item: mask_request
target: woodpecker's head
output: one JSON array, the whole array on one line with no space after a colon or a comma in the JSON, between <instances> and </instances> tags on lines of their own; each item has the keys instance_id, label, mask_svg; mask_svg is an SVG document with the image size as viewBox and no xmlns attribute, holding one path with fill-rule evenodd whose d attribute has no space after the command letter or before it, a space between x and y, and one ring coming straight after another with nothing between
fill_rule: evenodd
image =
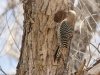
<instances>
[{"instance_id":1,"label":"woodpecker's head","mask_svg":"<svg viewBox=\"0 0 100 75\"><path fill-rule=\"evenodd\" d=\"M72 10L69 10L68 13L68 18L73 19L75 20L76 16L76 12Z\"/></svg>"},{"instance_id":2,"label":"woodpecker's head","mask_svg":"<svg viewBox=\"0 0 100 75\"><path fill-rule=\"evenodd\" d=\"M67 23L71 24L69 25L74 25L76 17L76 12L72 10L68 10L70 11L66 12L67 14L68 15L66 21L67 19Z\"/></svg>"}]
</instances>

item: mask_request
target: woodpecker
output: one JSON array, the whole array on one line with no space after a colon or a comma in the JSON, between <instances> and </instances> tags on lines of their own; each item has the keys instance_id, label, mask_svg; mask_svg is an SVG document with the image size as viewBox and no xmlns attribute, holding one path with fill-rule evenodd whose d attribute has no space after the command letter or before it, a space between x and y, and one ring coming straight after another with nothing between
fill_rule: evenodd
<instances>
[{"instance_id":1,"label":"woodpecker","mask_svg":"<svg viewBox=\"0 0 100 75\"><path fill-rule=\"evenodd\" d=\"M70 48L71 40L73 36L74 31L74 27L75 23L76 15L75 11L71 10L70 10L67 12L65 13L68 14L67 18L64 19L61 23L58 30L58 39L59 45L54 55L54 61L60 59L60 57L62 54L65 61L66 56L66 54L68 59Z\"/></svg>"}]
</instances>

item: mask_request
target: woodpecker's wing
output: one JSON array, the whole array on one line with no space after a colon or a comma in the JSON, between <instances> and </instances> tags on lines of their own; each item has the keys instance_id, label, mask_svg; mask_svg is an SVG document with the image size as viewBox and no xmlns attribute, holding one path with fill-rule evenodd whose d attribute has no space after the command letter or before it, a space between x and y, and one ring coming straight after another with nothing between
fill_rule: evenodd
<instances>
[{"instance_id":1,"label":"woodpecker's wing","mask_svg":"<svg viewBox=\"0 0 100 75\"><path fill-rule=\"evenodd\" d=\"M61 23L60 32L60 39L61 45L62 45L67 48L68 46L69 48L69 42L71 41L73 34L74 30L74 26L67 24L66 20Z\"/></svg>"}]
</instances>

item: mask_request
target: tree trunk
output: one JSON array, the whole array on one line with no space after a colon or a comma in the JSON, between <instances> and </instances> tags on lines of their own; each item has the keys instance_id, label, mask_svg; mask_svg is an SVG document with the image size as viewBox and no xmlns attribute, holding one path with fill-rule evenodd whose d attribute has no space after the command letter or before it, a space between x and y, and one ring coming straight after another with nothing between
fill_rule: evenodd
<instances>
[{"instance_id":1,"label":"tree trunk","mask_svg":"<svg viewBox=\"0 0 100 75\"><path fill-rule=\"evenodd\" d=\"M63 64L63 60L57 67L57 63L54 63L53 57L54 55L54 53L57 48L58 43L57 36L57 31L56 26L60 24L59 23L55 23L54 20L54 16L56 12L63 10L67 10L68 8L66 0L28 0L23 4L24 6L24 26L23 37L22 42L21 53L19 61L17 68L17 74L15 75L62 75L63 70L64 66L61 64Z\"/></svg>"}]
</instances>

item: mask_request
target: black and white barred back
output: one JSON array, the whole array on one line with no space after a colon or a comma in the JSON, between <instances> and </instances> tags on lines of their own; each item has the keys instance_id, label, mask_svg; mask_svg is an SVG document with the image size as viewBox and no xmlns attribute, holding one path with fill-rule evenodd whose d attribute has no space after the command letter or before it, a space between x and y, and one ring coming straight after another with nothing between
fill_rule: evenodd
<instances>
[{"instance_id":1,"label":"black and white barred back","mask_svg":"<svg viewBox=\"0 0 100 75\"><path fill-rule=\"evenodd\" d=\"M68 48L70 45L71 40L73 36L74 29L74 25L69 25L65 22L67 21L63 21L60 28L60 42L61 46Z\"/></svg>"},{"instance_id":2,"label":"black and white barred back","mask_svg":"<svg viewBox=\"0 0 100 75\"><path fill-rule=\"evenodd\" d=\"M70 43L73 36L73 32L74 32L74 25L69 25L66 23L66 21L64 21L61 23L61 26L60 26L60 36L59 36L60 46L59 45L55 53L55 55L54 55L54 61L58 58L59 59L60 56L62 53L64 54L62 51L62 48L64 48L65 47L68 50L70 46ZM68 53L69 51L67 51ZM65 54L66 54L66 53Z\"/></svg>"}]
</instances>

